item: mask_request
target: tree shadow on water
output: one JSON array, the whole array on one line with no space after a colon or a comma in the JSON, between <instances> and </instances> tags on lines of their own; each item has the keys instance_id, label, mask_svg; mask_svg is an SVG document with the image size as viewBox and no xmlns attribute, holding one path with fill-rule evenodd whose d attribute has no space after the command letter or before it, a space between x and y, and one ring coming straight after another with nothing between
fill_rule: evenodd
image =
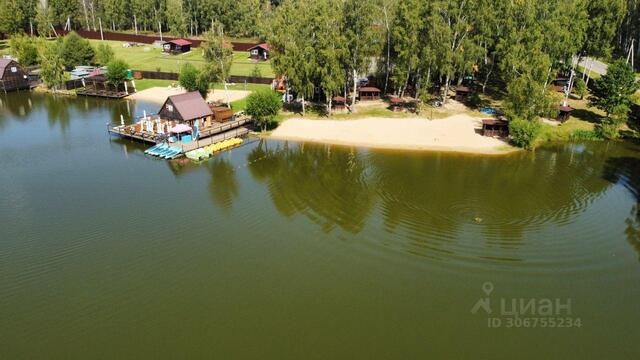
<instances>
[{"instance_id":1,"label":"tree shadow on water","mask_svg":"<svg viewBox=\"0 0 640 360\"><path fill-rule=\"evenodd\" d=\"M618 157L610 158L606 163L603 170L603 178L612 183L621 185L629 191L635 199L636 203L632 208L629 216L625 221L627 227L625 231L628 241L640 256L640 158L630 157Z\"/></svg>"}]
</instances>

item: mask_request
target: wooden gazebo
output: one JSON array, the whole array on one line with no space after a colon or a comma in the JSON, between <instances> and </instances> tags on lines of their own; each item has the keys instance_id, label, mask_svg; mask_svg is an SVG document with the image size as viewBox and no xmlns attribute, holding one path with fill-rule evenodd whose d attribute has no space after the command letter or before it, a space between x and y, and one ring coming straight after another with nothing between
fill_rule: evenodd
<instances>
[{"instance_id":1,"label":"wooden gazebo","mask_svg":"<svg viewBox=\"0 0 640 360\"><path fill-rule=\"evenodd\" d=\"M462 102L466 100L471 91L470 87L460 85L456 89L456 91L455 100L458 101Z\"/></svg>"},{"instance_id":2,"label":"wooden gazebo","mask_svg":"<svg viewBox=\"0 0 640 360\"><path fill-rule=\"evenodd\" d=\"M508 122L504 120L494 119L482 119L482 135L489 137L507 137L509 134Z\"/></svg>"},{"instance_id":3,"label":"wooden gazebo","mask_svg":"<svg viewBox=\"0 0 640 360\"><path fill-rule=\"evenodd\" d=\"M571 113L575 110L571 107L569 106L560 106L559 109L559 113L557 119L558 121L562 123L570 119Z\"/></svg>"},{"instance_id":4,"label":"wooden gazebo","mask_svg":"<svg viewBox=\"0 0 640 360\"><path fill-rule=\"evenodd\" d=\"M346 109L346 98L341 96L336 96L332 98L332 106L333 110L342 110Z\"/></svg>"},{"instance_id":5,"label":"wooden gazebo","mask_svg":"<svg viewBox=\"0 0 640 360\"><path fill-rule=\"evenodd\" d=\"M381 90L375 87L369 86L365 87L361 87L358 92L360 101L375 100L379 100L380 96Z\"/></svg>"}]
</instances>

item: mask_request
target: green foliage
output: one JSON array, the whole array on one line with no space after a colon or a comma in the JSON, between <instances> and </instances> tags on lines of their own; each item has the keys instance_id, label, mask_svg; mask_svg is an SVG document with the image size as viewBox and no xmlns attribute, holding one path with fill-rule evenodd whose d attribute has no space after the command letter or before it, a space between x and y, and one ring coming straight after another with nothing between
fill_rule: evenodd
<instances>
[{"instance_id":1,"label":"green foliage","mask_svg":"<svg viewBox=\"0 0 640 360\"><path fill-rule=\"evenodd\" d=\"M557 95L545 88L544 85L529 78L523 77L512 79L507 88L507 96L504 103L504 111L509 117L518 118L526 120L533 120L542 114L552 118L556 117L558 111L556 107L558 100Z\"/></svg>"},{"instance_id":2,"label":"green foliage","mask_svg":"<svg viewBox=\"0 0 640 360\"><path fill-rule=\"evenodd\" d=\"M626 117L634 94L638 89L640 85L636 79L633 69L621 59L608 66L607 73L595 82L591 99L591 104L604 111L607 115L608 120L611 120L612 115L617 118L612 122L626 121Z\"/></svg>"},{"instance_id":3,"label":"green foliage","mask_svg":"<svg viewBox=\"0 0 640 360\"><path fill-rule=\"evenodd\" d=\"M204 34L204 38L205 42L200 46L203 53L205 64L202 76L209 80L207 82L219 82L224 81L228 78L232 62L233 62L233 51L231 45L226 42L222 33L222 29L218 26L218 31L214 32L208 32Z\"/></svg>"},{"instance_id":4,"label":"green foliage","mask_svg":"<svg viewBox=\"0 0 640 360\"><path fill-rule=\"evenodd\" d=\"M17 58L19 63L24 66L37 65L39 60L37 44L35 39L24 35L14 35L9 41L9 46L11 49L11 53Z\"/></svg>"},{"instance_id":5,"label":"green foliage","mask_svg":"<svg viewBox=\"0 0 640 360\"><path fill-rule=\"evenodd\" d=\"M256 64L253 68L251 72L251 77L258 78L262 77L262 74L259 66Z\"/></svg>"},{"instance_id":6,"label":"green foliage","mask_svg":"<svg viewBox=\"0 0 640 360\"><path fill-rule=\"evenodd\" d=\"M115 59L109 62L107 66L107 70L105 75L109 83L113 85L117 88L127 80L127 71L129 67L127 63L122 60Z\"/></svg>"},{"instance_id":7,"label":"green foliage","mask_svg":"<svg viewBox=\"0 0 640 360\"><path fill-rule=\"evenodd\" d=\"M89 41L81 37L76 32L71 32L62 39L61 55L64 61L65 67L71 67L81 65L89 65L93 62L95 54L94 50Z\"/></svg>"},{"instance_id":8,"label":"green foliage","mask_svg":"<svg viewBox=\"0 0 640 360\"><path fill-rule=\"evenodd\" d=\"M105 65L112 61L115 57L113 49L108 44L102 43L96 47L94 62L99 65Z\"/></svg>"},{"instance_id":9,"label":"green foliage","mask_svg":"<svg viewBox=\"0 0 640 360\"><path fill-rule=\"evenodd\" d=\"M571 133L571 134L569 138L571 141L596 141L601 140L603 139L603 135L600 131L596 130L588 130L578 129Z\"/></svg>"},{"instance_id":10,"label":"green foliage","mask_svg":"<svg viewBox=\"0 0 640 360\"><path fill-rule=\"evenodd\" d=\"M246 113L252 117L256 123L264 131L266 127L274 121L278 113L281 109L282 105L279 93L275 92L270 89L261 89L251 94L247 97L246 108Z\"/></svg>"},{"instance_id":11,"label":"green foliage","mask_svg":"<svg viewBox=\"0 0 640 360\"><path fill-rule=\"evenodd\" d=\"M55 90L65 81L64 62L61 53L61 44L58 42L53 42L49 43L43 43L40 49L41 71L40 76L45 85Z\"/></svg>"},{"instance_id":12,"label":"green foliage","mask_svg":"<svg viewBox=\"0 0 640 360\"><path fill-rule=\"evenodd\" d=\"M190 91L194 91L198 90L198 82L199 70L195 66L190 63L185 63L182 68L179 77L179 83L185 90Z\"/></svg>"},{"instance_id":13,"label":"green foliage","mask_svg":"<svg viewBox=\"0 0 640 360\"><path fill-rule=\"evenodd\" d=\"M528 120L522 120L514 117L509 123L509 132L513 142L516 146L527 149L531 149L534 145L536 140L540 134L542 127L540 122L538 119Z\"/></svg>"},{"instance_id":14,"label":"green foliage","mask_svg":"<svg viewBox=\"0 0 640 360\"><path fill-rule=\"evenodd\" d=\"M578 80L575 80L574 88L577 95L580 96L580 99L584 99L584 98L588 93L587 85L586 85L585 81L580 78L576 79Z\"/></svg>"}]
</instances>

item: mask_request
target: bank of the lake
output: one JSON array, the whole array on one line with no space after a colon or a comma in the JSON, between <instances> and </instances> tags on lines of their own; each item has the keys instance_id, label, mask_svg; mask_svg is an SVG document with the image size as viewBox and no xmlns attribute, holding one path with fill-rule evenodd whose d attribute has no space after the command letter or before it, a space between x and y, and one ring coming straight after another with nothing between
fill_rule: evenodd
<instances>
[{"instance_id":1,"label":"bank of the lake","mask_svg":"<svg viewBox=\"0 0 640 360\"><path fill-rule=\"evenodd\" d=\"M500 156L385 150L258 139L202 163L159 160L145 156L141 144L108 137L107 124L119 124L119 116L156 112L159 104L56 96L25 92L0 96L0 224L0 357L4 359L37 358L346 358L495 358L632 359L640 352L634 333L640 320L636 299L640 298L640 222L638 214L640 147L626 142L562 144ZM500 301L558 299L563 306L571 302L571 315L560 308L563 327L508 325L508 317L500 311ZM494 313L473 310L478 301L489 298ZM489 318L500 318L502 326L490 328Z\"/></svg>"}]
</instances>

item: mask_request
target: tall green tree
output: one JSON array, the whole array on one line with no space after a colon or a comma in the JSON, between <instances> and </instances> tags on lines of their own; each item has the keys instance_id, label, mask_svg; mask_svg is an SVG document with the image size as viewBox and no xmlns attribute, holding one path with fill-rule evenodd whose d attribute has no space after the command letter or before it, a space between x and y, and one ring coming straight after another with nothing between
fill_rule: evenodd
<instances>
[{"instance_id":1,"label":"tall green tree","mask_svg":"<svg viewBox=\"0 0 640 360\"><path fill-rule=\"evenodd\" d=\"M41 69L40 76L44 84L56 91L66 78L65 75L65 67L63 59L61 55L61 42L44 42L39 51L41 62Z\"/></svg>"},{"instance_id":2,"label":"tall green tree","mask_svg":"<svg viewBox=\"0 0 640 360\"><path fill-rule=\"evenodd\" d=\"M633 70L624 60L620 59L609 66L606 74L596 81L590 101L592 105L597 107L605 112L608 119L613 114L627 116L634 92L635 93L640 87Z\"/></svg>"},{"instance_id":3,"label":"tall green tree","mask_svg":"<svg viewBox=\"0 0 640 360\"><path fill-rule=\"evenodd\" d=\"M227 81L230 71L231 65L233 61L233 52L231 44L227 43L224 37L221 25L218 25L215 31L205 33L204 38L205 42L201 45L202 52L205 61L205 65L200 76L200 81L208 83L223 82L227 99L227 106L230 107L230 99L228 94Z\"/></svg>"},{"instance_id":4,"label":"tall green tree","mask_svg":"<svg viewBox=\"0 0 640 360\"><path fill-rule=\"evenodd\" d=\"M345 60L352 77L353 89L352 105L354 105L356 97L358 79L360 75L366 75L371 65L373 56L381 50L379 33L375 31L376 11L373 1L345 0L342 10L343 17L342 36L344 36Z\"/></svg>"},{"instance_id":5,"label":"tall green tree","mask_svg":"<svg viewBox=\"0 0 640 360\"><path fill-rule=\"evenodd\" d=\"M81 65L90 65L94 60L95 52L90 42L87 40L81 37L75 32L71 32L62 39L61 55L65 64L65 66L70 67Z\"/></svg>"}]
</instances>

